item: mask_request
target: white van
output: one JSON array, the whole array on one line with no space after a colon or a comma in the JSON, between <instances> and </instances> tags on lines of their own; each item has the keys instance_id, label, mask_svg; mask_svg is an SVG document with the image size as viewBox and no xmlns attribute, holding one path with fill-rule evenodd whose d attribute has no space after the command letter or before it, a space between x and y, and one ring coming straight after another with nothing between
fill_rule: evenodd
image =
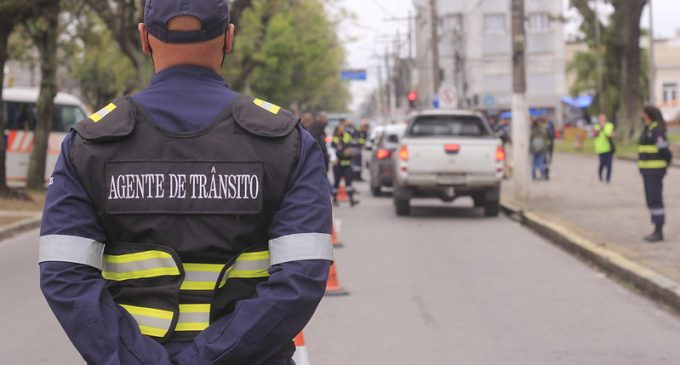
<instances>
[{"instance_id":1,"label":"white van","mask_svg":"<svg viewBox=\"0 0 680 365\"><path fill-rule=\"evenodd\" d=\"M39 88L4 88L2 94L2 100L5 105L5 127L7 182L9 186L25 186L27 175L29 156L33 147L37 113L36 104L39 93ZM60 151L61 143L72 125L86 118L85 106L76 96L60 92L54 98L55 108L52 130L49 136L45 177L47 178L51 175Z\"/></svg>"}]
</instances>

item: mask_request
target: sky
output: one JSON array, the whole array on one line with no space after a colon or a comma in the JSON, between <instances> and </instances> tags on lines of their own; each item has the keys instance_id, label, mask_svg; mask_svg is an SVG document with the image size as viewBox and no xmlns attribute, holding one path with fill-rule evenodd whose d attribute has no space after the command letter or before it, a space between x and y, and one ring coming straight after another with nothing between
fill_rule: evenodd
<instances>
[{"instance_id":1,"label":"sky","mask_svg":"<svg viewBox=\"0 0 680 365\"><path fill-rule=\"evenodd\" d=\"M393 38L398 30L404 36L407 29L407 23L403 21L391 21L390 18L405 18L414 12L411 0L338 0L337 5L354 14L354 18L348 18L342 22L339 27L340 37L347 50L347 68L368 69L368 81L351 81L351 90L354 97L351 106L351 110L356 110L361 103L377 85L378 55L384 52L386 44L385 39ZM671 37L680 26L678 19L680 12L680 0L652 0L655 32L655 38ZM566 26L567 33L575 33L577 26L577 13L568 10L568 0L563 0L568 22ZM643 15L642 27L648 27L649 21L648 6Z\"/></svg>"}]
</instances>

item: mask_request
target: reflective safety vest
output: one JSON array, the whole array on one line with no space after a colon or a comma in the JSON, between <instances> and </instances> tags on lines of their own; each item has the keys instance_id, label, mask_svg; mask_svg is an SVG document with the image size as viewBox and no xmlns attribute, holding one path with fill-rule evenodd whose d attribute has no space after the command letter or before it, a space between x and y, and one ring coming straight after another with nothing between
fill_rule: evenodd
<instances>
[{"instance_id":1,"label":"reflective safety vest","mask_svg":"<svg viewBox=\"0 0 680 365\"><path fill-rule=\"evenodd\" d=\"M353 137L349 132L345 131L342 135L342 139L337 135L333 137L333 143L335 147L338 152L338 157L340 166L346 167L351 165L351 157L345 153L345 148L351 148L353 144Z\"/></svg>"},{"instance_id":2,"label":"reflective safety vest","mask_svg":"<svg viewBox=\"0 0 680 365\"><path fill-rule=\"evenodd\" d=\"M270 263L268 228L283 199L287 184L298 159L300 136L295 129L298 121L290 112L263 101L240 95L215 121L202 131L189 133L166 132L151 122L145 112L129 98L118 99L89 118L77 124L70 159L92 200L108 241L105 246L102 275L114 300L136 320L142 333L161 341L190 340L216 320L233 311L239 300L253 297L257 284L268 279ZM295 348L291 345L278 355L289 356Z\"/></svg>"},{"instance_id":3,"label":"reflective safety vest","mask_svg":"<svg viewBox=\"0 0 680 365\"><path fill-rule=\"evenodd\" d=\"M660 145L659 146L660 138L663 143L667 143L659 131L657 122L653 122L645 128L640 138L638 146L638 167L643 172L664 171L668 166L668 162L662 157L660 149L663 148L668 148L668 146Z\"/></svg>"}]
</instances>

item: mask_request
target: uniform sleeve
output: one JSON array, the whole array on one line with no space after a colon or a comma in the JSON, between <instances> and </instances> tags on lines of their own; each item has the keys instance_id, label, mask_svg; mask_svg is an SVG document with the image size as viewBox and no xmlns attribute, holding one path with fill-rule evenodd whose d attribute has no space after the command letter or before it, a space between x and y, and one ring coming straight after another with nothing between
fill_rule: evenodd
<instances>
[{"instance_id":1,"label":"uniform sleeve","mask_svg":"<svg viewBox=\"0 0 680 365\"><path fill-rule=\"evenodd\" d=\"M69 135L62 144L62 150L51 178L46 199L41 230L39 259L40 263L40 285L47 302L73 344L87 362L97 364L170 364L165 347L140 333L136 321L116 305L105 286L105 282L101 275L101 258L106 238L89 198L68 158L73 135Z\"/></svg>"},{"instance_id":2,"label":"uniform sleeve","mask_svg":"<svg viewBox=\"0 0 680 365\"><path fill-rule=\"evenodd\" d=\"M299 128L301 136L300 159L290 181L280 209L275 215L269 229L272 266L269 279L258 285L255 297L238 302L234 311L221 319L197 336L194 342L174 359L180 364L210 363L223 364L260 364L270 359L285 346L289 345L295 335L300 332L311 318L324 294L328 272L332 258L330 187L327 180L321 150L307 131Z\"/></svg>"}]
</instances>

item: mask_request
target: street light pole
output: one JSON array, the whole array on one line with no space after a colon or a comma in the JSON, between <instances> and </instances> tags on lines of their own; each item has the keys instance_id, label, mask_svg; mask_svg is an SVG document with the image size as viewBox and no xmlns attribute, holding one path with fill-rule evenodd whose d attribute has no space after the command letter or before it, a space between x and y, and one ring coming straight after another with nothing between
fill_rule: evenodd
<instances>
[{"instance_id":1,"label":"street light pole","mask_svg":"<svg viewBox=\"0 0 680 365\"><path fill-rule=\"evenodd\" d=\"M596 43L596 60L597 64L598 86L598 101L599 113L605 113L605 100L603 80L604 77L603 72L603 64L601 48L601 32L599 16L599 0L594 0L594 23Z\"/></svg>"},{"instance_id":2,"label":"street light pole","mask_svg":"<svg viewBox=\"0 0 680 365\"><path fill-rule=\"evenodd\" d=\"M512 22L512 45L513 77L512 116L512 145L514 194L515 200L521 211L525 211L528 198L529 173L528 169L529 143L528 109L526 103L526 76L525 53L526 40L525 33L524 0L512 0L511 4Z\"/></svg>"},{"instance_id":3,"label":"street light pole","mask_svg":"<svg viewBox=\"0 0 680 365\"><path fill-rule=\"evenodd\" d=\"M648 65L649 72L649 100L652 105L656 104L656 93L655 95L656 88L655 81L656 76L655 57L654 32L653 13L653 9L652 4L653 0L649 0L649 67Z\"/></svg>"},{"instance_id":4,"label":"street light pole","mask_svg":"<svg viewBox=\"0 0 680 365\"><path fill-rule=\"evenodd\" d=\"M429 0L430 8L431 37L432 61L432 67L433 97L437 97L439 90L441 79L439 61L439 42L438 29L439 17L437 13L437 0Z\"/></svg>"}]
</instances>

